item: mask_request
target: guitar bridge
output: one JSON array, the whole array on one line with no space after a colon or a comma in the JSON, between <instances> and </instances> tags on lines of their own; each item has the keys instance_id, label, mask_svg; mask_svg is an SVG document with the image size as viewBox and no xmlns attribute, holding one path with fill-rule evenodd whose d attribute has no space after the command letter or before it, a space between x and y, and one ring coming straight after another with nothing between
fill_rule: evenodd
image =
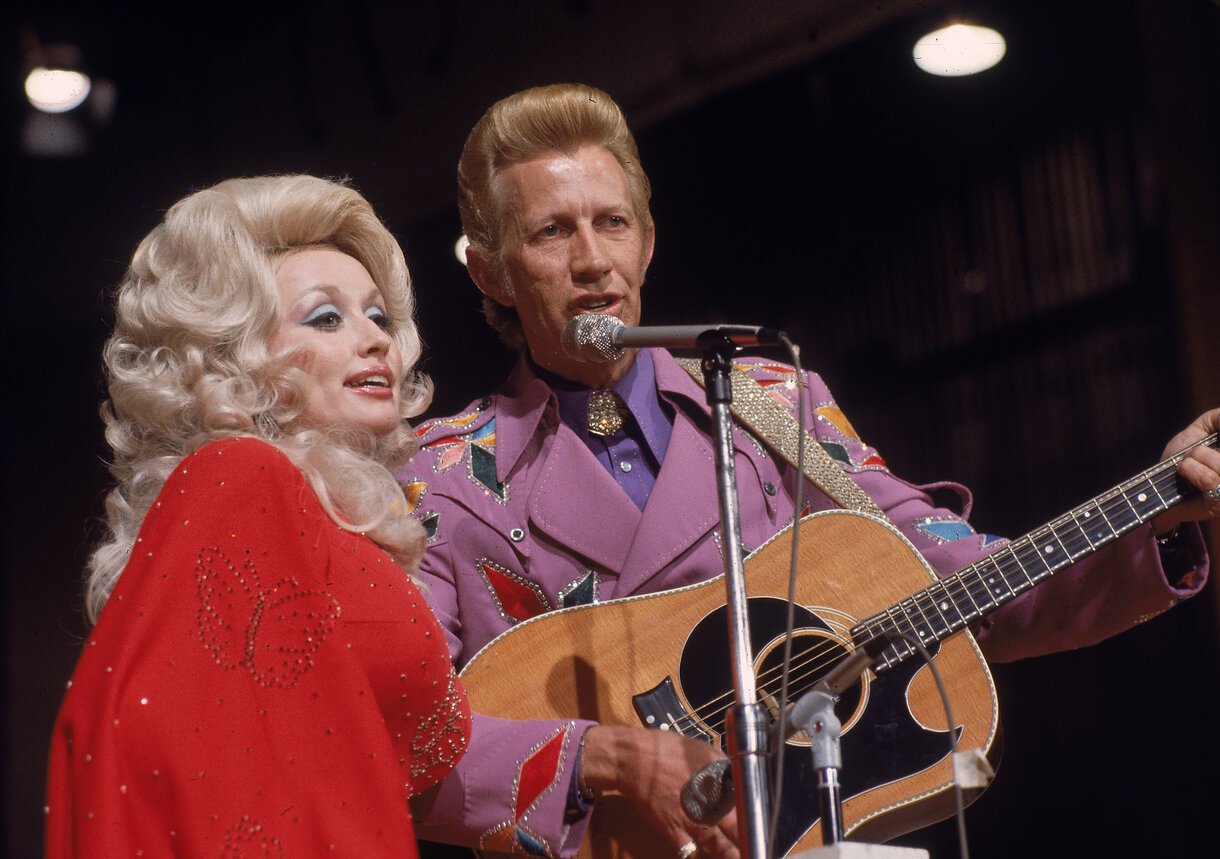
<instances>
[{"instance_id":1,"label":"guitar bridge","mask_svg":"<svg viewBox=\"0 0 1220 859\"><path fill-rule=\"evenodd\" d=\"M716 738L700 727L695 718L686 708L681 701L671 678L667 676L662 682L652 689L632 697L632 702L638 716L645 727L665 731L675 731L687 737L714 744Z\"/></svg>"}]
</instances>

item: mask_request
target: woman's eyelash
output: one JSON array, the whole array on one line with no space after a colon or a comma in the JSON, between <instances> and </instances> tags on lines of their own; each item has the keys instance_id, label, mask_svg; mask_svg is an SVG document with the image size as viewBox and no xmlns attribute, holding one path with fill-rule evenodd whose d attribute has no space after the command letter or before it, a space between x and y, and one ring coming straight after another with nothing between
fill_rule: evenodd
<instances>
[{"instance_id":1,"label":"woman's eyelash","mask_svg":"<svg viewBox=\"0 0 1220 859\"><path fill-rule=\"evenodd\" d=\"M375 322L378 326L384 330L388 330L392 325L392 321L386 311L379 307L373 307L366 309L365 316Z\"/></svg>"},{"instance_id":2,"label":"woman's eyelash","mask_svg":"<svg viewBox=\"0 0 1220 859\"><path fill-rule=\"evenodd\" d=\"M331 303L326 303L316 308L307 314L302 321L302 324L320 328L336 328L343 322L345 317L338 307ZM364 315L385 331L392 327L392 320L383 308L374 306L366 309Z\"/></svg>"},{"instance_id":3,"label":"woman's eyelash","mask_svg":"<svg viewBox=\"0 0 1220 859\"><path fill-rule=\"evenodd\" d=\"M302 320L304 324L319 327L333 326L342 321L343 317L338 308L331 304L327 303L316 308L312 311Z\"/></svg>"}]
</instances>

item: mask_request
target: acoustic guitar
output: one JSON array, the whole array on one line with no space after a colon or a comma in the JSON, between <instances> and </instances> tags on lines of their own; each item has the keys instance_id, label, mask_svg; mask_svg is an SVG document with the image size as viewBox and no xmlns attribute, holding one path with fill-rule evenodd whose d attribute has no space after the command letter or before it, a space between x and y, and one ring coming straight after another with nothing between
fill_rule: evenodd
<instances>
[{"instance_id":1,"label":"acoustic guitar","mask_svg":"<svg viewBox=\"0 0 1220 859\"><path fill-rule=\"evenodd\" d=\"M992 676L968 627L987 614L1194 493L1175 476L1185 450L945 578L939 578L907 539L890 524L858 512L830 511L813 514L800 521L796 624L789 683L790 700L796 700L856 645L883 633L893 637L870 671L845 694L835 710L843 723L841 787L844 831L851 839L880 842L949 816L955 807L949 727L960 749L977 748L994 761L999 751L998 707ZM585 717L603 724L645 726L723 744L726 711L734 704L724 583L723 576L689 587L554 611L520 623L479 651L461 673L473 710L512 719ZM760 701L775 714L781 674L792 531L790 526L752 553L745 562L749 625ZM781 811L774 837L777 857L822 845L816 782L808 742L799 734L782 745L784 760ZM622 795L605 795L597 801L580 859L672 859L672 854ZM947 688L955 724L949 725L932 675L908 637L914 637L930 651ZM1215 434L1199 444L1217 445Z\"/></svg>"}]
</instances>

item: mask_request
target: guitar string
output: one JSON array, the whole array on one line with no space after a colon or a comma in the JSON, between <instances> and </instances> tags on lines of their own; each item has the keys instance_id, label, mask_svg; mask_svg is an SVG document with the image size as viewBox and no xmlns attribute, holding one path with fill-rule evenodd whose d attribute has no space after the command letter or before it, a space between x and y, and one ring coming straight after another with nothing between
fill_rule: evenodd
<instances>
[{"instance_id":1,"label":"guitar string","mask_svg":"<svg viewBox=\"0 0 1220 859\"><path fill-rule=\"evenodd\" d=\"M796 688L809 677L816 677L834 665L846 651L836 641L817 650L813 647L800 652L803 662L794 663L790 670L790 685L797 695L813 687L813 682ZM703 730L697 726L699 722L711 726L719 723L732 705L733 691L715 696L683 716L669 719L668 726L684 733L686 729ZM777 680L783 666L766 669L758 678L760 690L769 694L778 691ZM822 660L810 668L810 662ZM826 639L820 639L824 645L828 643Z\"/></svg>"},{"instance_id":2,"label":"guitar string","mask_svg":"<svg viewBox=\"0 0 1220 859\"><path fill-rule=\"evenodd\" d=\"M1078 555L1082 556L1120 536L1108 514L1134 515L1136 521L1119 524L1123 533L1159 514L1181 499L1176 484L1176 464L1185 456L1185 451L1149 469L1142 474L1102 494L959 572L903 600L898 607L911 604L923 618L935 641L966 626L968 617L981 616L997 604L981 568L988 563L996 567L1010 596L998 595L1005 602L1075 560L1064 540L1081 545L1075 534L1061 534L1064 525L1071 523L1089 548ZM803 660L789 670L804 672L790 677L790 683L800 684L833 665L844 652L842 645L834 643L820 651L810 648L800 652ZM728 709L729 693L724 693L696 708L692 714L670 719L669 727L681 731L696 727L696 719L714 725ZM1148 483L1160 502L1151 513L1141 514L1128 495L1141 483ZM1091 540L1076 516L1092 507L1100 511L1109 533L1095 534L1097 542ZM927 636L905 612L895 617L892 609L885 614L893 629L905 634L916 634L921 641ZM1065 560L1051 564L1036 552L1036 543L1048 536L1053 537L1066 554ZM1021 562L1020 551L1032 549L1045 569L1031 576ZM759 678L760 688L770 696L775 690L771 682L783 666L766 670ZM956 622L950 621L936 598L936 590L948 595L958 617ZM1003 561L1014 561L1027 583L1015 591L1010 577L1016 570L1004 571ZM937 634L925 608L929 608L939 616L945 632ZM860 626L861 631L886 627L882 620ZM963 613L963 595L970 601L974 611ZM833 655L837 658L810 667L811 662ZM812 687L814 681L799 688L796 695ZM914 650L908 643L905 656Z\"/></svg>"}]
</instances>

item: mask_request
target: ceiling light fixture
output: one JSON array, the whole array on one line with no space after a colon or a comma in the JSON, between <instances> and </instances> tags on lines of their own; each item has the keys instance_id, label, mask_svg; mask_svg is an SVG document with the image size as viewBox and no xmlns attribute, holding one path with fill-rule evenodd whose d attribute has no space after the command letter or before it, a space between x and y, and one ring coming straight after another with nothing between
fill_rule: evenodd
<instances>
[{"instance_id":1,"label":"ceiling light fixture","mask_svg":"<svg viewBox=\"0 0 1220 859\"><path fill-rule=\"evenodd\" d=\"M32 106L45 113L62 113L75 109L85 102L91 90L91 81L89 76L79 71L39 66L31 70L25 80L24 86L27 98Z\"/></svg>"},{"instance_id":2,"label":"ceiling light fixture","mask_svg":"<svg viewBox=\"0 0 1220 859\"><path fill-rule=\"evenodd\" d=\"M913 58L916 65L925 72L940 76L964 76L978 73L997 65L1006 53L1006 43L1002 35L992 28L957 23L929 33L918 40L913 50Z\"/></svg>"}]
</instances>

